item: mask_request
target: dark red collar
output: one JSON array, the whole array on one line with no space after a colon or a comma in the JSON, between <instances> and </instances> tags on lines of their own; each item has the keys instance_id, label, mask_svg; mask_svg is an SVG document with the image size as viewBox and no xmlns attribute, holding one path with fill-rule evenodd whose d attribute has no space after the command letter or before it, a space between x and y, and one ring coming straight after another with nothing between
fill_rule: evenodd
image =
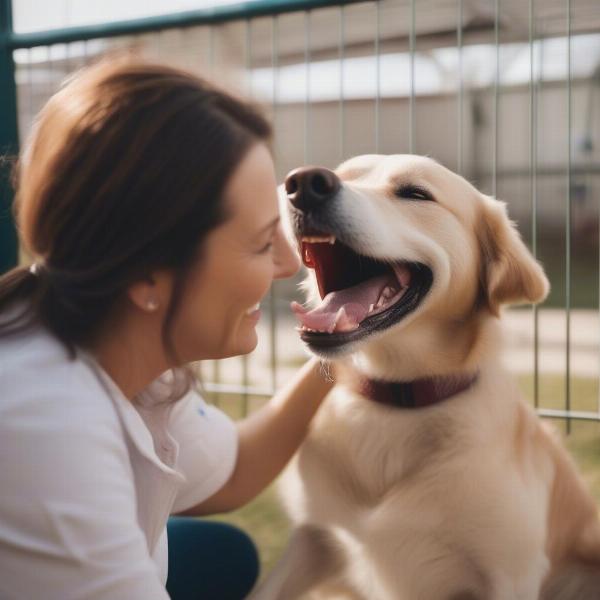
<instances>
[{"instance_id":1,"label":"dark red collar","mask_svg":"<svg viewBox=\"0 0 600 600\"><path fill-rule=\"evenodd\" d=\"M420 379L408 382L391 382L364 378L359 381L358 390L360 394L374 401L398 408L417 409L440 403L445 400L468 389L477 381L479 373L467 374Z\"/></svg>"}]
</instances>

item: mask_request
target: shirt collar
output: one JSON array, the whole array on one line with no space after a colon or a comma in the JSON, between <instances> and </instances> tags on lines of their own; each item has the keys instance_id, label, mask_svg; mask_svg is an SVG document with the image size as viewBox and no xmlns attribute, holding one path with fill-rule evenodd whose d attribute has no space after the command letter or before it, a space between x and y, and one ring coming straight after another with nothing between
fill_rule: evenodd
<instances>
[{"instance_id":1,"label":"shirt collar","mask_svg":"<svg viewBox=\"0 0 600 600\"><path fill-rule=\"evenodd\" d=\"M133 402L126 398L115 382L101 366L91 353L82 349L77 349L77 354L92 370L112 400L125 430L139 452L159 469L166 474L183 482L185 479L182 474L165 464L156 453L152 435ZM164 422L167 422L171 406L168 406Z\"/></svg>"}]
</instances>

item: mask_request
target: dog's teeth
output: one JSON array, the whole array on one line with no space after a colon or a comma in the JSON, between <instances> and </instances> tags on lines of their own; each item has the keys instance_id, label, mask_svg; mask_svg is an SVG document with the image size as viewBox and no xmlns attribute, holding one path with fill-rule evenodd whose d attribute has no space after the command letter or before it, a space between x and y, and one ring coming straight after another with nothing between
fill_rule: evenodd
<instances>
[{"instance_id":1,"label":"dog's teeth","mask_svg":"<svg viewBox=\"0 0 600 600\"><path fill-rule=\"evenodd\" d=\"M398 265L394 267L395 274L402 290L403 289L409 287L411 280L411 275L410 271L406 266L402 265Z\"/></svg>"},{"instance_id":2,"label":"dog's teeth","mask_svg":"<svg viewBox=\"0 0 600 600\"><path fill-rule=\"evenodd\" d=\"M332 333L334 331L338 324L341 319L346 319L347 315L346 316L346 311L344 306L343 306L338 309L333 325L330 328L329 333Z\"/></svg>"},{"instance_id":3,"label":"dog's teeth","mask_svg":"<svg viewBox=\"0 0 600 600\"><path fill-rule=\"evenodd\" d=\"M331 235L332 236L302 236L302 241L310 243L327 243L331 245L335 244L336 240L335 236Z\"/></svg>"},{"instance_id":4,"label":"dog's teeth","mask_svg":"<svg viewBox=\"0 0 600 600\"><path fill-rule=\"evenodd\" d=\"M370 304L369 309L369 313L374 311L375 306L372 302L372 304Z\"/></svg>"},{"instance_id":5,"label":"dog's teeth","mask_svg":"<svg viewBox=\"0 0 600 600\"><path fill-rule=\"evenodd\" d=\"M302 305L295 301L292 301L290 304L291 310L297 314L305 314L310 311Z\"/></svg>"}]
</instances>

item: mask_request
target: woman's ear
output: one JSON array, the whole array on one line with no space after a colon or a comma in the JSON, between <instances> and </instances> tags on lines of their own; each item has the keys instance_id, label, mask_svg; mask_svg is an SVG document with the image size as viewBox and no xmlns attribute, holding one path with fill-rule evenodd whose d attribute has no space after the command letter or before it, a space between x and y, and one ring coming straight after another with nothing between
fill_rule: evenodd
<instances>
[{"instance_id":1,"label":"woman's ear","mask_svg":"<svg viewBox=\"0 0 600 600\"><path fill-rule=\"evenodd\" d=\"M549 283L541 266L534 258L523 242L515 226L508 218L505 204L485 195L481 223L478 232L482 258L481 279L483 295L492 314L499 316L501 304L537 303L543 301L549 292Z\"/></svg>"},{"instance_id":2,"label":"woman's ear","mask_svg":"<svg viewBox=\"0 0 600 600\"><path fill-rule=\"evenodd\" d=\"M170 299L171 281L170 275L164 271L157 271L144 278L137 281L129 286L127 290L127 295L132 304L144 312L150 313L165 309L168 305Z\"/></svg>"}]
</instances>

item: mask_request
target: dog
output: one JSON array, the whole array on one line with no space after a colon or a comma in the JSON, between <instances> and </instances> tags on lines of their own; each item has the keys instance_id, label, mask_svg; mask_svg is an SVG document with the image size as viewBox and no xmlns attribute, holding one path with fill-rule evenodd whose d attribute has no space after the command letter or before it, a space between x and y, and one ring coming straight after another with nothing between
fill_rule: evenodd
<instances>
[{"instance_id":1,"label":"dog","mask_svg":"<svg viewBox=\"0 0 600 600\"><path fill-rule=\"evenodd\" d=\"M300 597L376 600L600 600L600 525L596 506L556 434L530 409L500 359L500 318L503 305L541 302L550 290L546 276L521 239L502 202L479 192L467 181L430 158L410 155L366 155L347 160L334 171L309 166L292 171L285 180L285 225L310 272L309 307L293 304L302 338L310 351L333 365L337 382L314 419L308 436L282 476L281 493L294 527L290 542L278 564L251 596L252 600L293 600Z\"/></svg>"}]
</instances>

